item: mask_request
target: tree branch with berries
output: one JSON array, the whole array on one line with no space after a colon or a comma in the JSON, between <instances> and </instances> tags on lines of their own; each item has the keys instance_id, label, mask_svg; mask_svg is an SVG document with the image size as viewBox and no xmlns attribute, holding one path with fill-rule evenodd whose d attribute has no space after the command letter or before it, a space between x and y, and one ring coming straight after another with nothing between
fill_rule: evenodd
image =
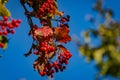
<instances>
[{"instance_id":1,"label":"tree branch with berries","mask_svg":"<svg viewBox=\"0 0 120 80\"><path fill-rule=\"evenodd\" d=\"M29 56L30 54L34 54L39 57L35 60L35 61L33 65L34 69L38 71L38 73L42 76L50 76L52 79L54 75L54 73L65 70L68 63L69 57L70 59L72 55L69 50L66 49L63 45L70 41L71 41L71 37L69 36L69 32L70 32L68 23L71 16L67 15L65 17L64 12L60 12L58 9L58 6L56 0L20 0L20 2L23 7L25 11L25 14L27 18L29 26L30 26L30 30L29 35L31 35L33 39L33 42L31 47L29 51L25 55L25 56ZM34 24L33 17L40 20L40 25L36 24ZM32 11L29 11L26 6L30 6L28 7L32 9ZM53 25L53 21L57 23L57 25Z\"/></svg>"},{"instance_id":2,"label":"tree branch with berries","mask_svg":"<svg viewBox=\"0 0 120 80\"><path fill-rule=\"evenodd\" d=\"M11 17L11 13L10 12L6 7L5 4L9 1L7 0L0 0L0 48L2 49L6 49L7 48L8 40L8 34L14 34L15 32L15 28L18 28L21 22L21 20L19 19L14 19Z\"/></svg>"}]
</instances>

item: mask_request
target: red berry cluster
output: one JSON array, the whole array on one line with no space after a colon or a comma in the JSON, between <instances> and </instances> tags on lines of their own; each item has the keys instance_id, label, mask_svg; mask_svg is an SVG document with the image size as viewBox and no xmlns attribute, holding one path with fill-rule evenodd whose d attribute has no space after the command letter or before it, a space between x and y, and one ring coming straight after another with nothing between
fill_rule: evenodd
<instances>
[{"instance_id":1,"label":"red berry cluster","mask_svg":"<svg viewBox=\"0 0 120 80\"><path fill-rule=\"evenodd\" d=\"M54 30L52 29L48 26L42 26L41 28L37 28L34 30L34 34L32 34L34 39L37 41L36 47L32 50L34 50L34 54L39 56L37 61L35 61L34 66L34 68L38 70L40 75L43 76L45 76L46 75L51 77L52 78L54 73L59 71L63 71L66 67L64 66L68 64L69 57L70 59L72 55L71 54L66 48L61 45L57 45L54 41L54 39L56 39ZM53 59L54 56L58 57L54 60ZM52 59L53 61L51 61ZM44 67L43 65L44 63Z\"/></svg>"},{"instance_id":2,"label":"red berry cluster","mask_svg":"<svg viewBox=\"0 0 120 80\"><path fill-rule=\"evenodd\" d=\"M39 72L39 73L41 76L45 76L46 75L51 77L52 78L55 76L52 74L59 72L57 71L62 71L67 68L65 67L67 66L64 66L56 61L52 63L48 63L45 67L44 70Z\"/></svg>"},{"instance_id":3,"label":"red berry cluster","mask_svg":"<svg viewBox=\"0 0 120 80\"><path fill-rule=\"evenodd\" d=\"M67 34L69 34L69 29L68 22L70 18L70 16L63 16L63 12L59 12L57 8L57 4L56 0L25 0L21 0L21 4L22 4L28 19L28 21L30 25L31 31L30 30L30 35L32 35L34 42L31 49L30 50L28 54L25 54L26 56L32 53L33 53L38 56L37 61L36 59L33 66L35 70L39 70L38 71L41 76L48 76L53 77L53 74L57 72L62 71L66 68L66 66L68 63L69 58L71 58L72 54L62 45L61 44L61 43L65 43L71 41L71 37ZM43 25L41 27L37 27L39 26L33 24L32 19L32 17L38 18L41 21L39 22ZM28 11L25 5L25 3L32 7L33 11L31 12ZM56 21L57 23L57 27L53 27L52 22L52 21ZM55 17L55 16L59 16L60 17ZM55 19L56 18L58 19Z\"/></svg>"},{"instance_id":4,"label":"red berry cluster","mask_svg":"<svg viewBox=\"0 0 120 80\"><path fill-rule=\"evenodd\" d=\"M46 0L39 8L39 10L37 16L40 18L46 17L48 15L54 13L55 9L54 5L53 7L54 3L53 1L55 0Z\"/></svg>"},{"instance_id":5,"label":"red berry cluster","mask_svg":"<svg viewBox=\"0 0 120 80\"><path fill-rule=\"evenodd\" d=\"M5 16L3 17L1 17L0 22L0 36L7 36L9 33L14 34L15 32L14 28L16 28L20 25L21 21L19 18L18 20L12 19L10 22L9 17ZM5 43L4 39L0 41L0 48L3 48L5 44L3 43ZM1 37L4 38L6 37Z\"/></svg>"},{"instance_id":6,"label":"red berry cluster","mask_svg":"<svg viewBox=\"0 0 120 80\"><path fill-rule=\"evenodd\" d=\"M49 44L46 42L42 42L39 47L39 50L43 52L46 52L46 54L50 54L48 53L53 52L55 51L55 46L53 46Z\"/></svg>"},{"instance_id":7,"label":"red berry cluster","mask_svg":"<svg viewBox=\"0 0 120 80\"><path fill-rule=\"evenodd\" d=\"M53 36L53 30L49 26L43 26L40 29L39 27L35 28L35 30L34 30L34 34L32 34L34 39L38 42L36 49L35 51L34 54L37 54L38 55L39 54L40 55L41 53L45 55L55 51L55 46L53 42L54 39L54 36ZM35 26L36 27L36 26Z\"/></svg>"},{"instance_id":8,"label":"red berry cluster","mask_svg":"<svg viewBox=\"0 0 120 80\"><path fill-rule=\"evenodd\" d=\"M71 58L72 54L68 51L67 51L63 53L59 53L61 54L58 56L59 63L63 64L64 62L67 66L69 58Z\"/></svg>"},{"instance_id":9,"label":"red berry cluster","mask_svg":"<svg viewBox=\"0 0 120 80\"><path fill-rule=\"evenodd\" d=\"M45 64L44 65L44 66L41 71L41 67L38 67L38 63L35 62L34 65L34 69L37 65L37 68L39 72L39 73L41 76L45 76L46 75L51 77L52 78L55 76L53 74L58 72L61 71L61 72L66 69L66 66L64 66L68 64L69 57L70 59L72 55L71 54L69 51L67 51L63 53L59 53L58 57L57 58L54 62L52 62L46 59L49 59L44 57L46 56L43 56L40 58L43 64L44 62ZM46 64L45 62L47 62ZM35 51L35 53L36 53L36 52ZM38 55L38 54L37 53L37 55Z\"/></svg>"},{"instance_id":10,"label":"red berry cluster","mask_svg":"<svg viewBox=\"0 0 120 80\"><path fill-rule=\"evenodd\" d=\"M7 16L4 16L0 21L0 35L8 35L6 34L10 33L14 34L15 32L14 28L17 28L21 22L21 20L19 18L18 20L12 19L12 21L9 21Z\"/></svg>"},{"instance_id":11,"label":"red berry cluster","mask_svg":"<svg viewBox=\"0 0 120 80\"><path fill-rule=\"evenodd\" d=\"M34 54L39 55L43 54L41 55L47 55L48 53L48 55L52 52L54 52L56 48L54 48L56 47L47 42L42 42L41 44L40 42L37 48L38 49L34 51Z\"/></svg>"}]
</instances>

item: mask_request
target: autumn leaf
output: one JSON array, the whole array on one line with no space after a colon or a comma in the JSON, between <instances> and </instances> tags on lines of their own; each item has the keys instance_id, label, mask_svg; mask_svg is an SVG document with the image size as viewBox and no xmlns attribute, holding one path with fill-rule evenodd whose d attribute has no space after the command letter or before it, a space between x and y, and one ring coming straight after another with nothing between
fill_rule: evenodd
<instances>
[{"instance_id":1,"label":"autumn leaf","mask_svg":"<svg viewBox=\"0 0 120 80\"><path fill-rule=\"evenodd\" d=\"M56 8L55 13L56 15L63 16L63 12L61 12L57 9Z\"/></svg>"},{"instance_id":2,"label":"autumn leaf","mask_svg":"<svg viewBox=\"0 0 120 80\"><path fill-rule=\"evenodd\" d=\"M65 52L69 51L62 45L60 45L56 46L60 48L60 51L61 49L64 53Z\"/></svg>"},{"instance_id":3,"label":"autumn leaf","mask_svg":"<svg viewBox=\"0 0 120 80\"><path fill-rule=\"evenodd\" d=\"M58 9L53 6L54 10L52 11L50 12L52 13L48 13L48 17L49 15L53 20L55 16L55 15L62 16L63 16L64 13L59 11Z\"/></svg>"},{"instance_id":4,"label":"autumn leaf","mask_svg":"<svg viewBox=\"0 0 120 80\"><path fill-rule=\"evenodd\" d=\"M55 32L55 35L56 41L60 42L65 43L68 41L68 42L71 41L71 37L68 35L69 31L68 27L64 26L62 27L58 27L54 28Z\"/></svg>"},{"instance_id":5,"label":"autumn leaf","mask_svg":"<svg viewBox=\"0 0 120 80\"><path fill-rule=\"evenodd\" d=\"M0 16L6 16L10 17L11 16L10 12L4 5L4 4L3 2L2 4L0 0Z\"/></svg>"},{"instance_id":6,"label":"autumn leaf","mask_svg":"<svg viewBox=\"0 0 120 80\"><path fill-rule=\"evenodd\" d=\"M43 61L42 61L41 57L38 57L38 59L36 59L33 65L34 69L39 71L43 71L45 66L45 62Z\"/></svg>"}]
</instances>

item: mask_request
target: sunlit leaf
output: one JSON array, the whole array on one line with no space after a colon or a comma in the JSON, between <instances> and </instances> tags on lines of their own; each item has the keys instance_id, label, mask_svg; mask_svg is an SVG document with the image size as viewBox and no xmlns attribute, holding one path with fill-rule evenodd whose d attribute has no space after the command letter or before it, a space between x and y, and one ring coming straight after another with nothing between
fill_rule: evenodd
<instances>
[{"instance_id":1,"label":"sunlit leaf","mask_svg":"<svg viewBox=\"0 0 120 80\"><path fill-rule=\"evenodd\" d=\"M68 35L69 31L68 27L64 26L66 27L58 27L54 28L55 30L55 35L56 41L60 42L65 43L68 41L68 42L71 41L71 37Z\"/></svg>"},{"instance_id":2,"label":"sunlit leaf","mask_svg":"<svg viewBox=\"0 0 120 80\"><path fill-rule=\"evenodd\" d=\"M84 38L86 42L90 42L89 32L84 32L83 36L84 34Z\"/></svg>"},{"instance_id":3,"label":"sunlit leaf","mask_svg":"<svg viewBox=\"0 0 120 80\"><path fill-rule=\"evenodd\" d=\"M10 17L11 15L9 10L2 4L0 4L0 16L6 16Z\"/></svg>"},{"instance_id":4,"label":"sunlit leaf","mask_svg":"<svg viewBox=\"0 0 120 80\"><path fill-rule=\"evenodd\" d=\"M96 61L98 63L102 61L103 55L105 51L105 49L104 48L100 48L100 49L95 50L93 54L94 56L94 58Z\"/></svg>"}]
</instances>

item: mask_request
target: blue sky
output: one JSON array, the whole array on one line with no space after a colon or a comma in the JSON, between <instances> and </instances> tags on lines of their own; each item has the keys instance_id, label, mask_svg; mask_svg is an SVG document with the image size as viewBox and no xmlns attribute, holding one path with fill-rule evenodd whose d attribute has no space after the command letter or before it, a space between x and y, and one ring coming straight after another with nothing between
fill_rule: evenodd
<instances>
[{"instance_id":1,"label":"blue sky","mask_svg":"<svg viewBox=\"0 0 120 80\"><path fill-rule=\"evenodd\" d=\"M8 47L5 51L1 50L0 49L0 53L4 56L1 58L0 59L0 80L19 80L21 79L19 78L24 78L20 80L48 80L47 79L47 77L41 77L36 70L35 72L32 66L33 63L36 58L34 55L32 55L26 58L25 56L24 58L24 53L26 53L29 49L31 46L32 40L31 36L28 36L29 29L30 29L26 18L24 14L24 11L18 0L9 0L9 2L7 4L7 8L11 11L12 17L18 19L22 19L22 22L19 28L17 29L16 30L16 34L14 35L10 35L9 37L10 39ZM58 0L59 10L65 12L65 14L69 14L71 17L71 19L69 23L71 32L70 33L71 36L75 35L79 36L81 41L83 41L83 40L80 36L80 32L81 32L88 29L89 27L93 26L93 25L85 20L85 16L86 14L90 14L94 15L94 11L92 10L92 6L95 0ZM86 62L85 57L81 56L78 51L78 49L73 40L71 42L66 45L66 47L70 50L73 55L73 56L70 60L66 70L62 72L55 74L55 78L54 80L94 80L95 76L95 75L97 72L96 68L95 67L95 63L93 62L90 63ZM119 7L120 0L104 0L105 7L112 8L115 14L115 19L120 21L120 10L119 12L120 6Z\"/></svg>"}]
</instances>

